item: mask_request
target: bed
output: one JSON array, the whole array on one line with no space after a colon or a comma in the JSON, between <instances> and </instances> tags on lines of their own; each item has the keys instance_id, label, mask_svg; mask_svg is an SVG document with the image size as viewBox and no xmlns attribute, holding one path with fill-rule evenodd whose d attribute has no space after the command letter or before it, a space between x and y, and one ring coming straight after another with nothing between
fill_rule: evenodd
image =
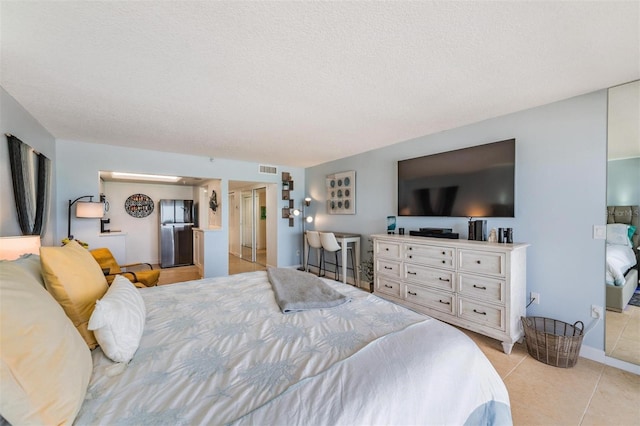
<instances>
[{"instance_id":1,"label":"bed","mask_svg":"<svg viewBox=\"0 0 640 426\"><path fill-rule=\"evenodd\" d=\"M55 283L48 283L56 266L70 299L75 298L67 284L81 274L83 292L104 291L102 285L88 283L89 274L72 258L76 255L88 260L78 248L64 246L10 261L0 261L0 301L2 309L2 379L0 414L12 423L121 424L456 424L512 424L509 397L504 383L483 353L464 333L442 322L414 312L342 283L318 278L324 292L339 293L344 300L330 308L312 308L284 314L268 272L256 272L136 290L118 278L100 297L95 298L88 327L98 333L93 320L111 307L114 316L108 332L140 334L130 358L114 362L113 343L97 336L99 345L90 351L82 321L72 320L63 303L56 299ZM17 375L26 364L35 381L11 388L5 378ZM20 391L34 399L35 409L20 399ZM8 374L6 361L21 359ZM131 350L131 338L121 347ZM37 262L43 265L40 278L37 271ZM288 270L303 277L310 274ZM72 266L76 272L64 276Z\"/></svg>"},{"instance_id":2,"label":"bed","mask_svg":"<svg viewBox=\"0 0 640 426\"><path fill-rule=\"evenodd\" d=\"M622 312L638 287L638 266L640 258L639 245L640 222L639 217L639 206L607 206L606 271L605 281L606 293L606 308L613 311Z\"/></svg>"}]
</instances>

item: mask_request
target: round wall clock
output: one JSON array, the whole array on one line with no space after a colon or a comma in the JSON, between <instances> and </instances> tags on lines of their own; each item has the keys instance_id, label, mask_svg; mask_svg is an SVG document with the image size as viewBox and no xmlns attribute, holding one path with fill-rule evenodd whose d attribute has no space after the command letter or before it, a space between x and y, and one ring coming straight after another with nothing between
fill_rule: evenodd
<instances>
[{"instance_id":1,"label":"round wall clock","mask_svg":"<svg viewBox=\"0 0 640 426\"><path fill-rule=\"evenodd\" d=\"M154 208L154 203L152 199L148 196L144 194L135 194L130 196L129 196L125 202L125 209L128 214L133 217L139 218L143 218L149 216L153 212Z\"/></svg>"}]
</instances>

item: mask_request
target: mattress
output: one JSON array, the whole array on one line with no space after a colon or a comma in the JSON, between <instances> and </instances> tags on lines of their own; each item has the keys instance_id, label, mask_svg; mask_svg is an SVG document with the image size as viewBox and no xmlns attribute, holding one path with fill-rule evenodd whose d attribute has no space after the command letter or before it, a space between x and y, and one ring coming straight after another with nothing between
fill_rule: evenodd
<instances>
[{"instance_id":1,"label":"mattress","mask_svg":"<svg viewBox=\"0 0 640 426\"><path fill-rule=\"evenodd\" d=\"M265 271L201 280L139 290L147 308L147 318L140 346L129 364L123 367L107 359L99 348L92 352L94 368L86 398L74 424L169 424L174 425L229 424L511 424L508 392L498 374L473 341L458 330L437 320L414 312L342 283L325 280L330 286L351 298L350 302L334 308L313 310L284 315L279 309Z\"/></svg>"}]
</instances>

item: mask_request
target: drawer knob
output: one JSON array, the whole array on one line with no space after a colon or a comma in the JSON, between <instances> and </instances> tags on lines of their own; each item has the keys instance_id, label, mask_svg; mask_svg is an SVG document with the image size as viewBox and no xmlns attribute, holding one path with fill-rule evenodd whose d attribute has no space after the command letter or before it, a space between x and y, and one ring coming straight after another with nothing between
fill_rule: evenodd
<instances>
[{"instance_id":1,"label":"drawer knob","mask_svg":"<svg viewBox=\"0 0 640 426\"><path fill-rule=\"evenodd\" d=\"M417 296L417 293L416 293L409 291L408 290L408 294L413 296Z\"/></svg>"},{"instance_id":2,"label":"drawer knob","mask_svg":"<svg viewBox=\"0 0 640 426\"><path fill-rule=\"evenodd\" d=\"M413 256L411 255L408 256L411 260Z\"/></svg>"},{"instance_id":3,"label":"drawer knob","mask_svg":"<svg viewBox=\"0 0 640 426\"><path fill-rule=\"evenodd\" d=\"M442 263L444 264L447 262L444 260L442 260Z\"/></svg>"},{"instance_id":4,"label":"drawer knob","mask_svg":"<svg viewBox=\"0 0 640 426\"><path fill-rule=\"evenodd\" d=\"M384 266L384 269L390 270L394 269L392 267Z\"/></svg>"},{"instance_id":5,"label":"drawer knob","mask_svg":"<svg viewBox=\"0 0 640 426\"><path fill-rule=\"evenodd\" d=\"M444 301L440 299L439 302L446 305L450 305L451 303L447 301Z\"/></svg>"},{"instance_id":6,"label":"drawer knob","mask_svg":"<svg viewBox=\"0 0 640 426\"><path fill-rule=\"evenodd\" d=\"M442 251L442 255L445 255L447 253L444 251Z\"/></svg>"},{"instance_id":7,"label":"drawer knob","mask_svg":"<svg viewBox=\"0 0 640 426\"><path fill-rule=\"evenodd\" d=\"M447 279L440 277L439 276L439 280L442 281L448 282L451 280L447 278Z\"/></svg>"},{"instance_id":8,"label":"drawer knob","mask_svg":"<svg viewBox=\"0 0 640 426\"><path fill-rule=\"evenodd\" d=\"M473 288L482 289L480 290L485 290L488 288L485 286L479 286L475 284L474 283Z\"/></svg>"},{"instance_id":9,"label":"drawer knob","mask_svg":"<svg viewBox=\"0 0 640 426\"><path fill-rule=\"evenodd\" d=\"M476 261L477 264L481 264L481 261L479 260Z\"/></svg>"},{"instance_id":10,"label":"drawer knob","mask_svg":"<svg viewBox=\"0 0 640 426\"><path fill-rule=\"evenodd\" d=\"M414 249L411 247L408 248L410 251Z\"/></svg>"},{"instance_id":11,"label":"drawer knob","mask_svg":"<svg viewBox=\"0 0 640 426\"><path fill-rule=\"evenodd\" d=\"M473 312L479 314L483 315L487 315L487 313L485 312L479 311L475 309L473 309Z\"/></svg>"},{"instance_id":12,"label":"drawer knob","mask_svg":"<svg viewBox=\"0 0 640 426\"><path fill-rule=\"evenodd\" d=\"M386 251L389 251L389 248L385 248Z\"/></svg>"},{"instance_id":13,"label":"drawer knob","mask_svg":"<svg viewBox=\"0 0 640 426\"><path fill-rule=\"evenodd\" d=\"M415 272L407 271L407 274L411 275L415 275L418 273Z\"/></svg>"},{"instance_id":14,"label":"drawer knob","mask_svg":"<svg viewBox=\"0 0 640 426\"><path fill-rule=\"evenodd\" d=\"M392 289L393 287L394 286L390 286L386 284L384 285L387 289L388 288Z\"/></svg>"}]
</instances>

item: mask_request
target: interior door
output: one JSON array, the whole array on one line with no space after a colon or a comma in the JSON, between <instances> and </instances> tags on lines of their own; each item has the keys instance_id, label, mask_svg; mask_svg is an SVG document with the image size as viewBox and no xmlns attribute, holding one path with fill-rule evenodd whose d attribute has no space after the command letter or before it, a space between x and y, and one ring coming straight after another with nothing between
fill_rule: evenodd
<instances>
[{"instance_id":1,"label":"interior door","mask_svg":"<svg viewBox=\"0 0 640 426\"><path fill-rule=\"evenodd\" d=\"M266 188L253 189L254 211L254 221L255 243L255 262L264 266L267 265L267 229L266 222L267 224L266 215Z\"/></svg>"},{"instance_id":2,"label":"interior door","mask_svg":"<svg viewBox=\"0 0 640 426\"><path fill-rule=\"evenodd\" d=\"M228 199L229 213L229 253L240 258L241 252L241 231L240 204L237 200L239 193L231 192Z\"/></svg>"},{"instance_id":3,"label":"interior door","mask_svg":"<svg viewBox=\"0 0 640 426\"><path fill-rule=\"evenodd\" d=\"M254 214L253 203L253 196L252 191L242 193L241 232L241 238L242 242L241 247L241 258L255 263L254 250L254 238L253 225L254 221L253 218Z\"/></svg>"}]
</instances>

